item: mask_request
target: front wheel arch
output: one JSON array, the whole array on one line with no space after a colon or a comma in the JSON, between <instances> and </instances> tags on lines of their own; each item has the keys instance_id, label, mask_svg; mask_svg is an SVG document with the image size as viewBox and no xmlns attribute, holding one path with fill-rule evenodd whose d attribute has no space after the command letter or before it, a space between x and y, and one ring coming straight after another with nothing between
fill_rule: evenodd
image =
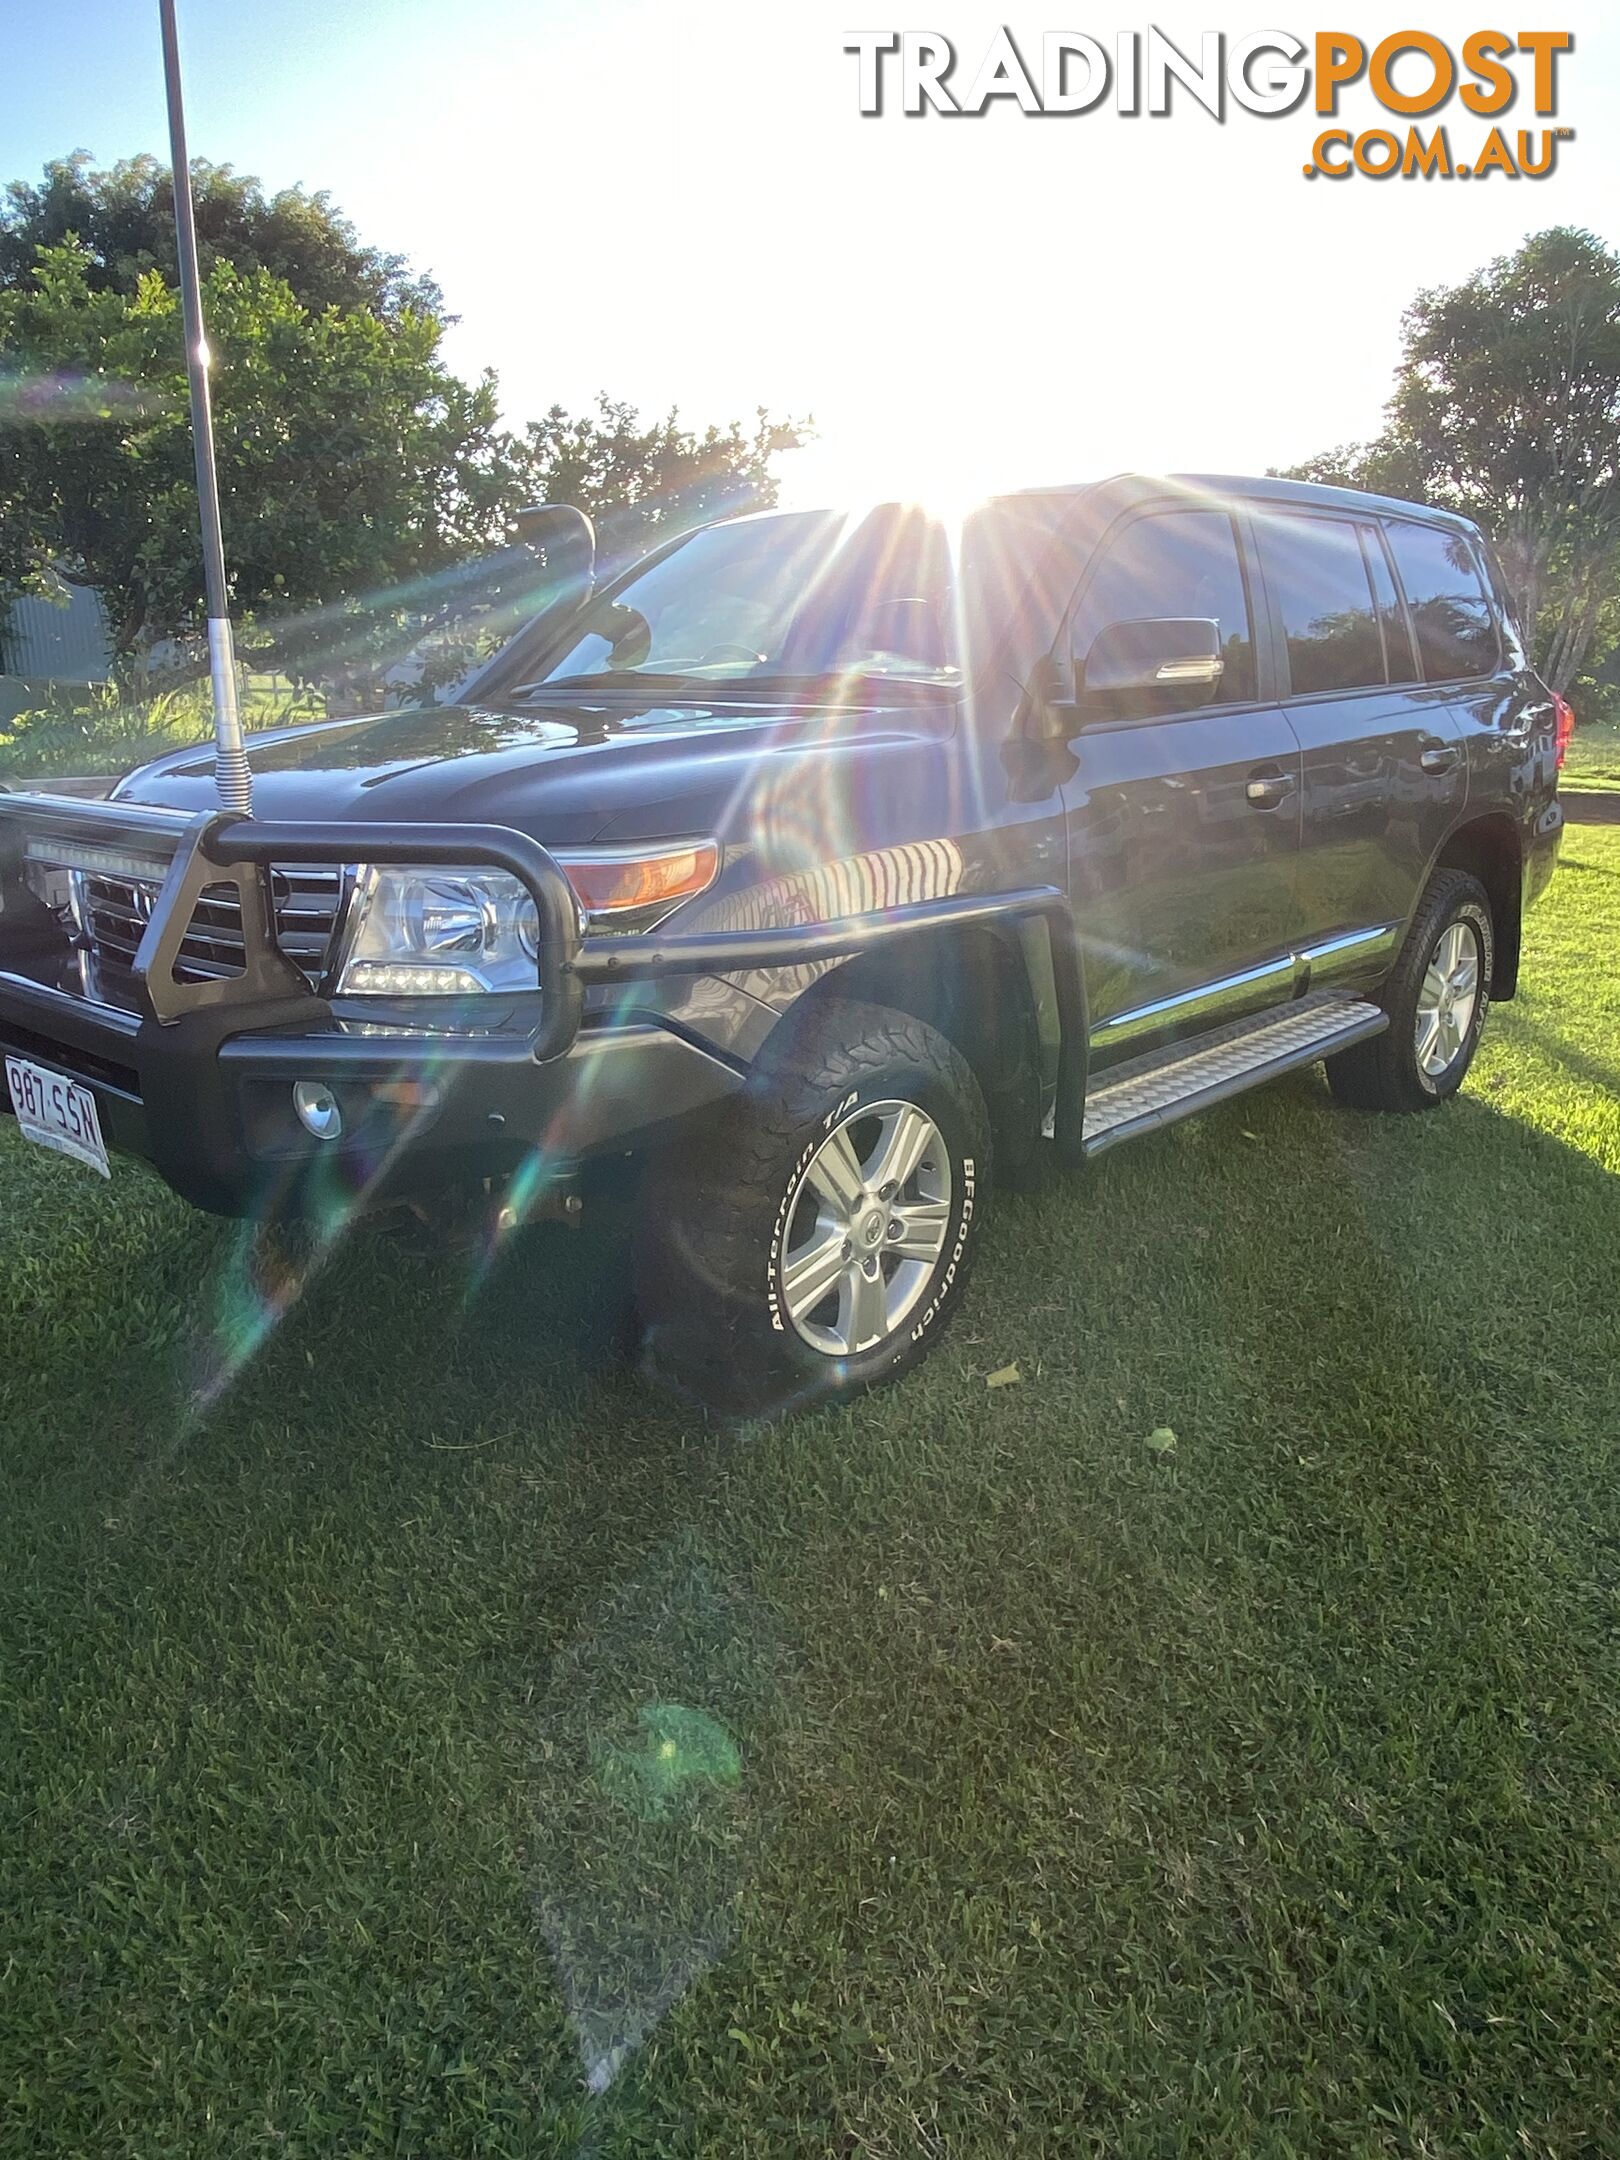
<instances>
[{"instance_id":1,"label":"front wheel arch","mask_svg":"<svg viewBox=\"0 0 1620 2160\"><path fill-rule=\"evenodd\" d=\"M906 1014L937 1030L966 1059L982 1089L991 1122L1002 1184L1030 1183L1039 1162L1049 1066L1061 1056L1061 1017L1019 933L1021 921L1006 927L927 932L853 957L830 968L784 1014L762 1048L761 1062L766 1064L831 1004L864 1003Z\"/></svg>"},{"instance_id":2,"label":"front wheel arch","mask_svg":"<svg viewBox=\"0 0 1620 2160\"><path fill-rule=\"evenodd\" d=\"M958 1301L979 1240L992 1178L994 1150L982 1095L972 1070L948 1039L912 1015L862 1002L826 1000L798 1022L724 1113L646 1167L636 1256L639 1297L651 1370L676 1388L729 1415L776 1411L875 1386L909 1368L931 1347ZM783 1299L794 1229L786 1214L825 1138L848 1122L877 1116L884 1106L917 1105L952 1154L930 1276L888 1334L843 1353L820 1351L796 1325ZM845 1220L864 1224L881 1197L903 1212L915 1205L912 1195L859 1190ZM904 1243L891 1258L904 1265Z\"/></svg>"}]
</instances>

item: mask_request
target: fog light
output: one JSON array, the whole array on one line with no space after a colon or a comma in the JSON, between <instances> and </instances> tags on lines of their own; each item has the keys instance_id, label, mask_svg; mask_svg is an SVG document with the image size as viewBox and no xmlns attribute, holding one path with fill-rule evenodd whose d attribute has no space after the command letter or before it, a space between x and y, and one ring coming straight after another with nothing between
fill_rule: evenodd
<instances>
[{"instance_id":1,"label":"fog light","mask_svg":"<svg viewBox=\"0 0 1620 2160\"><path fill-rule=\"evenodd\" d=\"M342 1114L337 1101L331 1090L324 1084L307 1080L294 1083L292 1090L293 1105L298 1118L311 1135L320 1140L335 1140L342 1132Z\"/></svg>"}]
</instances>

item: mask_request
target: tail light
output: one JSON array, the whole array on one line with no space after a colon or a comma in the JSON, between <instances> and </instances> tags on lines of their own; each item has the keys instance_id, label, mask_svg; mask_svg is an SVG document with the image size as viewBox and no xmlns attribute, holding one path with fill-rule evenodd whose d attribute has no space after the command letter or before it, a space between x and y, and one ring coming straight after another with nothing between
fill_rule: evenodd
<instances>
[{"instance_id":1,"label":"tail light","mask_svg":"<svg viewBox=\"0 0 1620 2160\"><path fill-rule=\"evenodd\" d=\"M1576 723L1574 711L1568 701L1560 695L1555 693L1553 699L1555 722L1556 767L1561 770L1564 766L1567 752Z\"/></svg>"}]
</instances>

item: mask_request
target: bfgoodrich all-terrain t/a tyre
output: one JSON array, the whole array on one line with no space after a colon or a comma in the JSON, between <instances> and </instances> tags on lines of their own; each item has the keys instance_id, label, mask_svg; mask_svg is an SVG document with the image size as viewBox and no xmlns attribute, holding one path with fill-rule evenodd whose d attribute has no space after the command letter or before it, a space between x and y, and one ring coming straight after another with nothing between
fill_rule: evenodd
<instances>
[{"instance_id":1,"label":"bfgoodrich all-terrain t/a tyre","mask_svg":"<svg viewBox=\"0 0 1620 2160\"><path fill-rule=\"evenodd\" d=\"M772 1411L870 1387L899 1375L927 1352L957 1303L977 1245L987 1194L991 1132L975 1074L949 1040L918 1018L865 1002L829 1000L789 1023L742 1098L691 1143L650 1168L643 1197L639 1287L653 1372L730 1415Z\"/></svg>"},{"instance_id":2,"label":"bfgoodrich all-terrain t/a tyre","mask_svg":"<svg viewBox=\"0 0 1620 2160\"><path fill-rule=\"evenodd\" d=\"M1430 880L1381 999L1391 1018L1387 1031L1327 1061L1327 1076L1336 1099L1355 1108L1401 1111L1429 1109L1457 1092L1472 1062L1487 1012L1494 959L1494 925L1487 893L1477 880L1461 870L1441 870Z\"/></svg>"}]
</instances>

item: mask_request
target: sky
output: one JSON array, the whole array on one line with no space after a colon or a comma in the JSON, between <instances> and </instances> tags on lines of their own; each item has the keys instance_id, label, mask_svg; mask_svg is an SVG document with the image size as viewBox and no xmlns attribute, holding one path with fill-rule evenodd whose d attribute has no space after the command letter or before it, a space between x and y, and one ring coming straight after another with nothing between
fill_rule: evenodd
<instances>
[{"instance_id":1,"label":"sky","mask_svg":"<svg viewBox=\"0 0 1620 2160\"><path fill-rule=\"evenodd\" d=\"M957 3L894 14L876 0L593 0L178 0L192 151L280 186L326 187L367 239L434 272L456 317L445 352L462 374L493 367L513 423L602 392L700 424L754 413L814 418L817 442L780 461L785 500L803 503L902 493L949 504L991 487L1073 479L1121 469L1258 471L1373 432L1390 388L1402 310L1419 288L1455 280L1549 223L1581 224L1620 244L1620 13L1609 0L1562 0L1555 13L1516 8L1502 23L1573 31L1554 123L1576 131L1546 180L1307 182L1315 114L1214 120L1190 103L1166 117L1026 117L1004 100L978 120L860 116L851 30L935 28L954 40L967 78L1002 22L1033 57L1047 29L1113 35L1156 24L1194 53L1202 31L1351 29L1367 43L1415 23L1453 46L1494 18L1442 4L1325 14L1272 1L1243 13L1168 2L1151 14L1070 4L1012 13ZM100 161L167 147L155 0L0 0L0 177L36 176L46 158L84 147ZM1483 137L1485 124L1454 106L1445 115L1459 156ZM1364 90L1343 107L1350 125L1383 124ZM1507 124L1539 128L1526 92Z\"/></svg>"}]
</instances>

